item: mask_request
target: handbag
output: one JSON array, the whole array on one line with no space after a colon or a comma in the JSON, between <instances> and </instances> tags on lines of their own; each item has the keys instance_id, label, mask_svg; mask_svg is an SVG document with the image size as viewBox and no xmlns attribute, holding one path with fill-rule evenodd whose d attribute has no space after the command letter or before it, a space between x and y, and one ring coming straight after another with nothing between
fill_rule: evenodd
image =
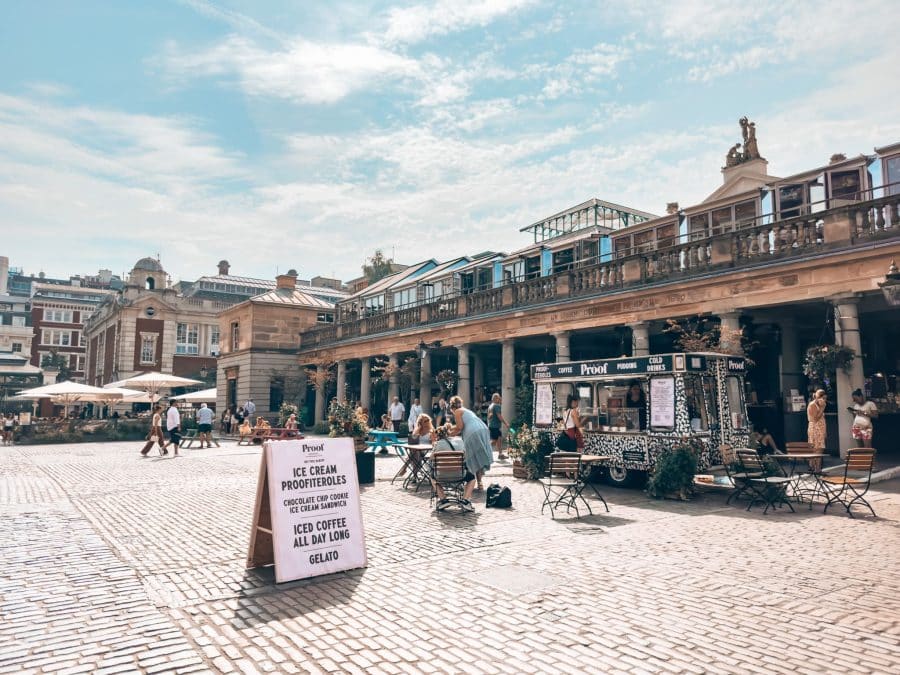
<instances>
[{"instance_id":1,"label":"handbag","mask_svg":"<svg viewBox=\"0 0 900 675\"><path fill-rule=\"evenodd\" d=\"M577 442L573 437L569 435L567 430L564 429L557 438L554 445L560 450L566 452L574 452L577 448ZM567 412L566 420L570 413ZM565 425L564 421L563 425Z\"/></svg>"}]
</instances>

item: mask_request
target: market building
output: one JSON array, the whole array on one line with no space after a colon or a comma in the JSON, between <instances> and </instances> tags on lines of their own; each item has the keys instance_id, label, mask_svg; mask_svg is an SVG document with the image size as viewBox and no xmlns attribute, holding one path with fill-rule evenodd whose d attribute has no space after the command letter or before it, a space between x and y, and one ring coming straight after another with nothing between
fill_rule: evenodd
<instances>
[{"instance_id":1,"label":"market building","mask_svg":"<svg viewBox=\"0 0 900 675\"><path fill-rule=\"evenodd\" d=\"M745 335L753 361L746 396L752 423L769 428L778 441L806 439L805 394L810 383L801 370L807 348L817 345L845 345L857 354L848 368L826 384L834 395L827 412L829 448L836 451L850 447L850 390L864 387L882 411L875 432L883 451L894 449L900 430L898 374L900 370L900 321L896 305L900 298L883 288L893 259L900 257L900 143L848 158L838 154L822 165L789 177L773 176L758 147L754 123L741 119L742 140L726 154L722 185L700 204L682 207L672 203L660 217L595 198L522 228L533 235L535 244L510 254L488 252L443 263L428 259L339 301L335 324L309 329L301 336L299 358L302 365L336 373L334 393L378 406L401 390L402 366L413 363L412 389L426 405L438 390L435 375L446 368L456 374L458 392L475 405L494 391L502 392L505 417L514 418L517 365L672 352L674 335L666 331L668 319L699 321ZM391 374L383 391L374 391L373 379L379 371Z\"/></svg>"},{"instance_id":2,"label":"market building","mask_svg":"<svg viewBox=\"0 0 900 675\"><path fill-rule=\"evenodd\" d=\"M218 361L217 396L217 410L232 409L253 398L258 415L271 416L277 415L284 400L304 401L306 388L306 371L299 366L296 356L299 334L313 327L333 324L335 307L334 303L308 292L305 286L297 286L297 272L290 270L285 274L277 276L274 289L250 298L223 311L218 316L220 334L224 336Z\"/></svg>"},{"instance_id":3,"label":"market building","mask_svg":"<svg viewBox=\"0 0 900 675\"><path fill-rule=\"evenodd\" d=\"M171 284L169 277L158 260L149 257L138 260L128 275L122 290L108 297L97 308L83 328L87 350L86 383L98 386L149 371L161 371L201 380L214 376L219 345L218 313L231 303L182 296Z\"/></svg>"}]
</instances>

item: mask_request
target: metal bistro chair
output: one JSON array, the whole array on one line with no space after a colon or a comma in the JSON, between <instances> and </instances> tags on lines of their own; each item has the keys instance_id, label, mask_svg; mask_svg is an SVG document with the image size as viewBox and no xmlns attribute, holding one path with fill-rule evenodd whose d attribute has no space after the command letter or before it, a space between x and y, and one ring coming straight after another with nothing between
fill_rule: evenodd
<instances>
[{"instance_id":1,"label":"metal bistro chair","mask_svg":"<svg viewBox=\"0 0 900 675\"><path fill-rule=\"evenodd\" d=\"M781 467L776 465L776 469L781 475L767 475L767 470L757 451L749 449L738 449L736 453L743 472L749 476L754 474L758 477L748 477L747 482L749 490L752 495L747 510L749 511L753 505L759 502L766 504L765 515L771 506L774 510L781 504L785 504L794 512L793 507L788 500L786 490L792 479L784 475Z\"/></svg>"},{"instance_id":2,"label":"metal bistro chair","mask_svg":"<svg viewBox=\"0 0 900 675\"><path fill-rule=\"evenodd\" d=\"M545 507L550 506L552 519L555 519L555 508L565 503L567 514L573 506L576 511L576 515L580 517L577 500L581 500L592 515L591 507L581 493L585 485L579 480L581 469L581 454L570 452L554 452L547 458L548 468L545 476L539 480L545 492L545 496L541 511L542 515Z\"/></svg>"},{"instance_id":3,"label":"metal bistro chair","mask_svg":"<svg viewBox=\"0 0 900 675\"><path fill-rule=\"evenodd\" d=\"M735 450L731 445L724 444L720 446L720 453L722 458L722 462L727 476L733 488L726 501L726 505L731 503L731 501L742 496L750 491L749 479L754 478L761 478L764 474L760 472L750 474L740 469L740 463Z\"/></svg>"},{"instance_id":4,"label":"metal bistro chair","mask_svg":"<svg viewBox=\"0 0 900 675\"><path fill-rule=\"evenodd\" d=\"M433 507L439 497L435 486L440 485L444 491L446 498L457 505L461 505L463 492L466 482L465 452L461 451L440 450L432 453L430 457L432 487L430 503Z\"/></svg>"},{"instance_id":5,"label":"metal bistro chair","mask_svg":"<svg viewBox=\"0 0 900 675\"><path fill-rule=\"evenodd\" d=\"M877 517L871 505L864 497L869 489L876 451L871 448L854 448L847 451L846 462L842 476L831 476L823 475L818 478L827 499L824 511L827 512L828 507L835 503L839 503L844 506L849 516L854 518L851 508L857 502L867 507L874 517Z\"/></svg>"}]
</instances>

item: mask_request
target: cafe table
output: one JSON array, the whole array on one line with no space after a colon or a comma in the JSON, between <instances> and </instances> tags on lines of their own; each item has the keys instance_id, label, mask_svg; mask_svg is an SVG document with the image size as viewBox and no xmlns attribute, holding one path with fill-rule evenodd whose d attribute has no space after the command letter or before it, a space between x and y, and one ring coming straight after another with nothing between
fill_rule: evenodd
<instances>
[{"instance_id":1,"label":"cafe table","mask_svg":"<svg viewBox=\"0 0 900 675\"><path fill-rule=\"evenodd\" d=\"M598 498L603 502L607 512L609 511L608 505L593 483L586 482L591 470L595 467L611 460L613 457L602 455L581 454L581 471L577 479L579 486L578 488L579 494L583 491L585 487L590 487Z\"/></svg>"},{"instance_id":2,"label":"cafe table","mask_svg":"<svg viewBox=\"0 0 900 675\"><path fill-rule=\"evenodd\" d=\"M380 452L388 452L394 445L398 443L398 434L394 431L371 429L368 434L371 440L366 444L374 449L381 448Z\"/></svg>"},{"instance_id":3,"label":"cafe table","mask_svg":"<svg viewBox=\"0 0 900 675\"><path fill-rule=\"evenodd\" d=\"M422 482L428 480L426 460L428 454L432 449L432 444L406 444L398 446L403 448L407 451L407 455L402 466L395 475L391 482L400 477L406 469L410 470L403 483L403 488L408 489L410 485L414 483L418 486Z\"/></svg>"},{"instance_id":4,"label":"cafe table","mask_svg":"<svg viewBox=\"0 0 900 675\"><path fill-rule=\"evenodd\" d=\"M807 452L781 454L776 453L769 456L780 462L790 462L787 474L792 480L790 484L792 496L796 498L798 503L802 503L805 496L809 498L811 510L815 496L823 491L820 482L821 460L827 456L825 453ZM801 478L809 477L813 478L813 486L805 486L801 484ZM805 462L809 468L809 472L797 471L797 466ZM819 460L819 470L813 469L810 463L814 460Z\"/></svg>"}]
</instances>

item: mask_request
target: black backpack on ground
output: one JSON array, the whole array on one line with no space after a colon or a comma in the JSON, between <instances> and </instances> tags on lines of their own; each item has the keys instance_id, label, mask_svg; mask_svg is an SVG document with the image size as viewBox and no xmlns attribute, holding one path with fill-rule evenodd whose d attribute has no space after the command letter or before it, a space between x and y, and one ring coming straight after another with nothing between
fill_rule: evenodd
<instances>
[{"instance_id":1,"label":"black backpack on ground","mask_svg":"<svg viewBox=\"0 0 900 675\"><path fill-rule=\"evenodd\" d=\"M511 492L510 488L495 483L488 486L486 490L486 508L512 508Z\"/></svg>"}]
</instances>

